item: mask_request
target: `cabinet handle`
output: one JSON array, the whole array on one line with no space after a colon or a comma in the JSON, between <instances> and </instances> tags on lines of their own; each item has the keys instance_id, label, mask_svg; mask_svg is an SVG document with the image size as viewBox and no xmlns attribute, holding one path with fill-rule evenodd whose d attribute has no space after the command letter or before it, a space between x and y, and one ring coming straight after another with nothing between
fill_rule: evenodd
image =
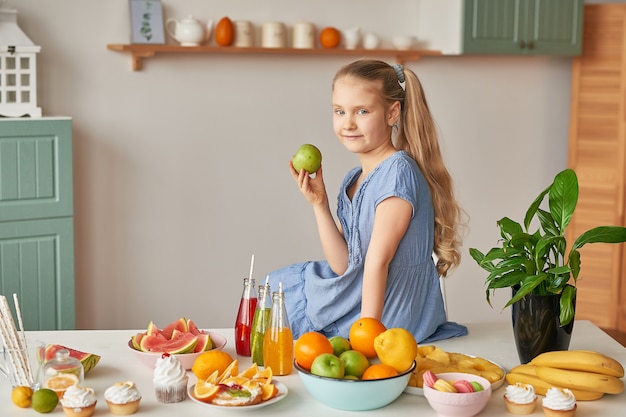
<instances>
[{"instance_id":1,"label":"cabinet handle","mask_svg":"<svg viewBox=\"0 0 626 417\"><path fill-rule=\"evenodd\" d=\"M534 50L534 42L530 41L529 43L528 41L527 48L532 50L533 48Z\"/></svg>"},{"instance_id":2,"label":"cabinet handle","mask_svg":"<svg viewBox=\"0 0 626 417\"><path fill-rule=\"evenodd\" d=\"M519 43L519 44L520 49L524 49L526 48L526 44L522 39Z\"/></svg>"}]
</instances>

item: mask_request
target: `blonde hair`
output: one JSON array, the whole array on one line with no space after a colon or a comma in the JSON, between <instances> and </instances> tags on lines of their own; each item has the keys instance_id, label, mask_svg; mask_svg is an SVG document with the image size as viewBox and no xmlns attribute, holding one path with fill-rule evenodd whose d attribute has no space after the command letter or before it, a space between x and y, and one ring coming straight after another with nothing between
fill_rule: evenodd
<instances>
[{"instance_id":1,"label":"blonde hair","mask_svg":"<svg viewBox=\"0 0 626 417\"><path fill-rule=\"evenodd\" d=\"M454 195L452 179L444 163L440 149L437 128L427 103L421 83L413 71L399 66L393 67L383 61L363 59L348 64L339 70L332 82L344 76L350 76L380 83L382 96L390 104L399 101L401 105L401 116L395 136L395 148L405 151L415 160L428 183L434 208L434 250L437 260L437 270L440 276L445 277L449 271L460 263L460 246L459 229L461 209ZM404 77L405 89L400 83Z\"/></svg>"}]
</instances>

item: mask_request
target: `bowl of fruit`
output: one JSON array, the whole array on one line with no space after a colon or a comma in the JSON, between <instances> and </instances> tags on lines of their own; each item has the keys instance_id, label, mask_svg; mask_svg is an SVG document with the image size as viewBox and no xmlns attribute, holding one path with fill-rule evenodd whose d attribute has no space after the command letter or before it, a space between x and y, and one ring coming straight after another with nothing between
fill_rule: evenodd
<instances>
[{"instance_id":1,"label":"bowl of fruit","mask_svg":"<svg viewBox=\"0 0 626 417\"><path fill-rule=\"evenodd\" d=\"M377 409L392 403L403 393L416 366L417 343L411 333L401 328L386 329L379 321L371 318L361 318L355 322L351 328L349 338L334 336L329 339L319 332L308 332L300 336L294 344L294 365L303 384L311 396L327 406L335 409L351 411L361 411Z\"/></svg>"},{"instance_id":2,"label":"bowl of fruit","mask_svg":"<svg viewBox=\"0 0 626 417\"><path fill-rule=\"evenodd\" d=\"M194 322L190 319L182 318L160 329L151 321L146 331L132 336L128 343L129 348L139 360L153 369L157 360L164 353L175 355L180 361L183 368L187 370L191 369L197 357L204 352L215 349L220 350L226 345L226 338L220 334L197 328Z\"/></svg>"},{"instance_id":3,"label":"bowl of fruit","mask_svg":"<svg viewBox=\"0 0 626 417\"><path fill-rule=\"evenodd\" d=\"M429 404L438 415L444 416L467 417L473 417L483 410L490 398L492 393L491 384L488 380L478 375L467 373L443 373L435 374L431 371L426 371L423 376L423 393Z\"/></svg>"}]
</instances>

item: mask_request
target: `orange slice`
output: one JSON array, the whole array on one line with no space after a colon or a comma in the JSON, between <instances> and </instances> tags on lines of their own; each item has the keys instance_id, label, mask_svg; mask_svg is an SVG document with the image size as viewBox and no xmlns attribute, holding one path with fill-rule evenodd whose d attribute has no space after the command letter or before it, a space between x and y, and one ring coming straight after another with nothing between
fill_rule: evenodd
<instances>
[{"instance_id":1,"label":"orange slice","mask_svg":"<svg viewBox=\"0 0 626 417\"><path fill-rule=\"evenodd\" d=\"M262 390L262 400L265 401L269 400L274 397L278 394L278 389L275 384L270 383L268 383L261 386Z\"/></svg>"},{"instance_id":2,"label":"orange slice","mask_svg":"<svg viewBox=\"0 0 626 417\"><path fill-rule=\"evenodd\" d=\"M226 379L230 377L238 374L238 361L239 360L235 359L230 364L222 373L219 377L218 380L220 383Z\"/></svg>"},{"instance_id":3,"label":"orange slice","mask_svg":"<svg viewBox=\"0 0 626 417\"><path fill-rule=\"evenodd\" d=\"M257 363L254 363L253 365L239 374L238 376L250 379L254 377L259 371Z\"/></svg>"},{"instance_id":4,"label":"orange slice","mask_svg":"<svg viewBox=\"0 0 626 417\"><path fill-rule=\"evenodd\" d=\"M216 369L204 382L212 384L214 384L214 385L218 383L219 373L218 369L217 371Z\"/></svg>"},{"instance_id":5,"label":"orange slice","mask_svg":"<svg viewBox=\"0 0 626 417\"><path fill-rule=\"evenodd\" d=\"M76 375L69 373L61 373L47 379L45 383L45 388L51 389L56 393L59 398L62 398L65 391L68 387L79 384L79 379Z\"/></svg>"},{"instance_id":6,"label":"orange slice","mask_svg":"<svg viewBox=\"0 0 626 417\"><path fill-rule=\"evenodd\" d=\"M254 375L253 379L257 381L262 384L267 384L271 383L273 375L273 373L271 367L266 367L263 371L259 371Z\"/></svg>"},{"instance_id":7,"label":"orange slice","mask_svg":"<svg viewBox=\"0 0 626 417\"><path fill-rule=\"evenodd\" d=\"M216 396L219 391L219 386L203 381L197 381L197 382L194 388L194 394L197 399L204 402L209 402Z\"/></svg>"}]
</instances>

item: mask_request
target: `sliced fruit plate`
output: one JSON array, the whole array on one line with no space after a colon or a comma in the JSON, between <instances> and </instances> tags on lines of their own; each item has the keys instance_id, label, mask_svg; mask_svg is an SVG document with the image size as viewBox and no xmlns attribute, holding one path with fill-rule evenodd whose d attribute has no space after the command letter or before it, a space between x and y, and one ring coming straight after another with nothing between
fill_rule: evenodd
<instances>
[{"instance_id":1,"label":"sliced fruit plate","mask_svg":"<svg viewBox=\"0 0 626 417\"><path fill-rule=\"evenodd\" d=\"M128 343L129 347L138 358L147 365L154 368L157 360L163 353L168 353L177 357L185 369L190 370L196 358L203 352L215 349L222 350L226 344L226 338L219 334L198 328L191 319L182 318L160 329L151 321L146 331L132 336Z\"/></svg>"}]
</instances>

